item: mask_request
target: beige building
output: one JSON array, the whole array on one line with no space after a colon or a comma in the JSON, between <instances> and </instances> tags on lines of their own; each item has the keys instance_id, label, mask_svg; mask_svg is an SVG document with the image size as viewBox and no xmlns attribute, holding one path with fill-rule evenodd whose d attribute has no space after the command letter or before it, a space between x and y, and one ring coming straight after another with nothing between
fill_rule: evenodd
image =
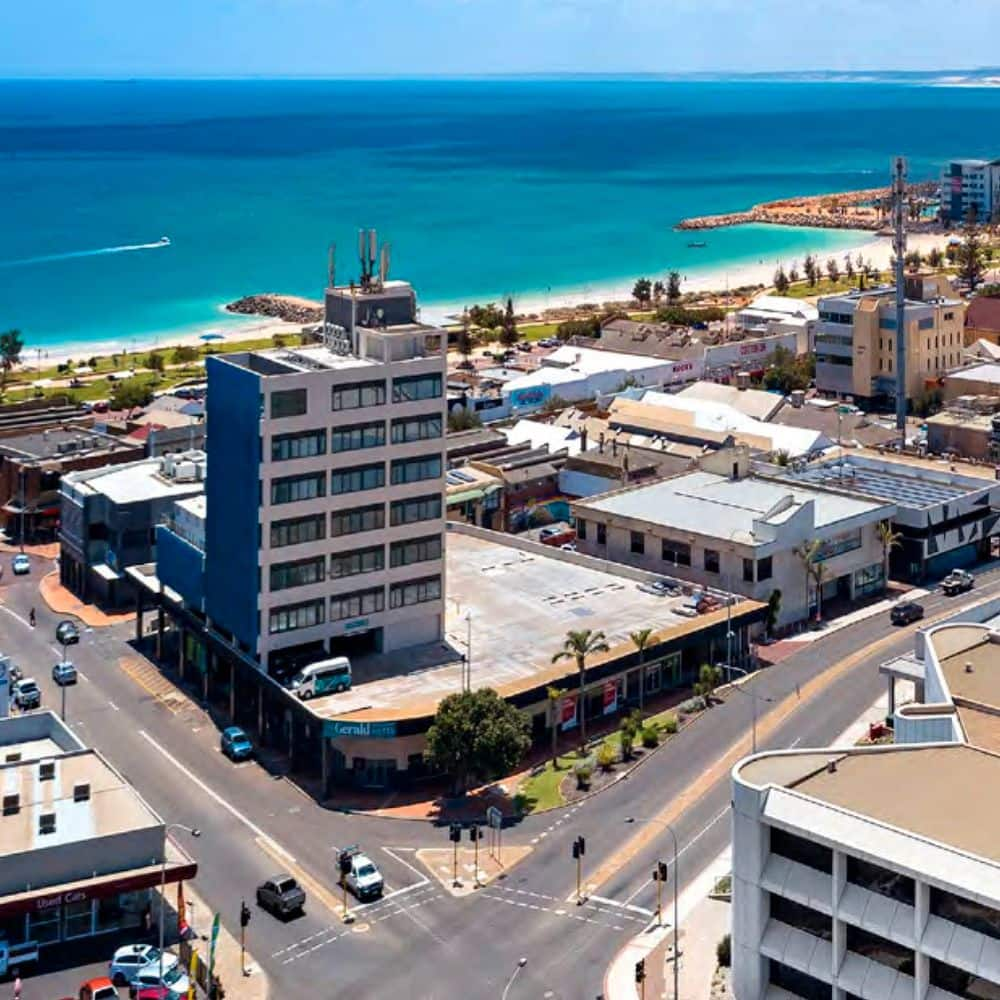
<instances>
[{"instance_id":1,"label":"beige building","mask_svg":"<svg viewBox=\"0 0 1000 1000\"><path fill-rule=\"evenodd\" d=\"M896 346L897 332L895 288L887 287L822 298L819 302L819 319L815 333L816 365L816 384L819 391L841 397L850 396L857 400L871 400L894 395L896 390ZM962 360L966 304L955 296L947 279L915 276L907 280L905 312L907 398L912 400Z\"/></svg>"}]
</instances>

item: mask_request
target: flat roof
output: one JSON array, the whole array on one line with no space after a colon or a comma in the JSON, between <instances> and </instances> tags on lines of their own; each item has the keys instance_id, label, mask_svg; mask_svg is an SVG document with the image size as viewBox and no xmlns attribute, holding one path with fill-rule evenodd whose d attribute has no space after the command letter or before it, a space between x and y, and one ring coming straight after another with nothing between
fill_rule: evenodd
<instances>
[{"instance_id":1,"label":"flat roof","mask_svg":"<svg viewBox=\"0 0 1000 1000\"><path fill-rule=\"evenodd\" d=\"M603 630L612 652L588 660L589 667L634 651L628 635L638 627L650 627L663 638L690 634L727 618L725 609L691 618L676 613L686 598L657 597L639 590L635 579L579 564L560 553L523 550L496 540L450 531L446 551L447 600L445 630L449 645L435 643L402 660L395 654L353 662L355 686L348 692L308 702L309 709L321 717L360 721L430 716L442 698L460 689L462 668L459 658L466 648L467 614L472 616L472 686L489 685L506 697L547 684L567 681L577 676L573 661L551 662L551 656L561 648L568 628ZM759 609L759 603L741 600L732 609L733 616ZM366 678L390 668L401 674L364 682Z\"/></svg>"},{"instance_id":2,"label":"flat roof","mask_svg":"<svg viewBox=\"0 0 1000 1000\"><path fill-rule=\"evenodd\" d=\"M951 372L946 375L946 381L973 381L992 384L1000 384L1000 365L986 362L963 369Z\"/></svg>"},{"instance_id":3,"label":"flat roof","mask_svg":"<svg viewBox=\"0 0 1000 1000\"><path fill-rule=\"evenodd\" d=\"M1000 645L989 640L992 631L979 625L971 624L935 631L930 637L949 691L954 699L987 707L1000 713Z\"/></svg>"},{"instance_id":4,"label":"flat roof","mask_svg":"<svg viewBox=\"0 0 1000 1000\"><path fill-rule=\"evenodd\" d=\"M0 435L0 451L13 451L27 459L62 461L70 460L83 454L119 451L136 448L132 443L98 434L88 425L74 428L58 427ZM71 450L59 452L58 447L70 444L79 445Z\"/></svg>"},{"instance_id":5,"label":"flat roof","mask_svg":"<svg viewBox=\"0 0 1000 1000\"><path fill-rule=\"evenodd\" d=\"M180 498L200 492L204 489L204 481L178 481L162 475L162 460L157 458L81 472L70 473L64 477L64 482L83 493L100 494L117 504L125 504L172 496Z\"/></svg>"},{"instance_id":6,"label":"flat roof","mask_svg":"<svg viewBox=\"0 0 1000 1000\"><path fill-rule=\"evenodd\" d=\"M742 531L744 538L736 539L744 544L765 544L767 540L756 541L752 534L754 525L789 496L799 507L810 500L815 502L815 527L822 528L859 516L883 514L884 504L836 493L813 490L788 483L750 477L737 480L709 472L696 471L577 503L583 509L629 518L654 525L715 537L731 537ZM787 520L787 509L774 515L777 519Z\"/></svg>"},{"instance_id":7,"label":"flat roof","mask_svg":"<svg viewBox=\"0 0 1000 1000\"><path fill-rule=\"evenodd\" d=\"M63 753L63 749L50 736L18 742L4 743L0 744L0 763L14 762L14 758L24 761L31 761L54 756Z\"/></svg>"}]
</instances>

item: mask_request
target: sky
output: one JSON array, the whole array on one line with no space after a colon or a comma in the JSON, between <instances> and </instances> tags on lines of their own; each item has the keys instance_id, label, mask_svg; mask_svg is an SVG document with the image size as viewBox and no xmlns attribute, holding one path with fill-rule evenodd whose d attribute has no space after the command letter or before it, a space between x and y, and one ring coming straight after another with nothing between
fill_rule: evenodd
<instances>
[{"instance_id":1,"label":"sky","mask_svg":"<svg viewBox=\"0 0 1000 1000\"><path fill-rule=\"evenodd\" d=\"M973 68L1000 63L996 42L1000 34L1000 0L963 0L956 8L927 0L836 0L832 3L804 3L800 0L29 0L0 0L0 76L167 77L219 76L486 75L512 73L668 73L834 70L924 70Z\"/></svg>"}]
</instances>

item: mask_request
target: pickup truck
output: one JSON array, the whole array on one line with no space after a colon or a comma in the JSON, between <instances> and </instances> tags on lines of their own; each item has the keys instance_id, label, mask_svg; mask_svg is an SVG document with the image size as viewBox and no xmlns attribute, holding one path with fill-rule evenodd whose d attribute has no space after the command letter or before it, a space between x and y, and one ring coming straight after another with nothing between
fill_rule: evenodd
<instances>
[{"instance_id":1,"label":"pickup truck","mask_svg":"<svg viewBox=\"0 0 1000 1000\"><path fill-rule=\"evenodd\" d=\"M285 874L275 876L261 884L256 891L256 899L258 906L268 910L274 914L282 917L303 911L306 899L304 892L292 876Z\"/></svg>"},{"instance_id":2,"label":"pickup truck","mask_svg":"<svg viewBox=\"0 0 1000 1000\"><path fill-rule=\"evenodd\" d=\"M972 574L964 570L960 570L956 569L951 571L942 581L941 586L944 593L949 596L961 593L972 589L974 582L974 578Z\"/></svg>"}]
</instances>

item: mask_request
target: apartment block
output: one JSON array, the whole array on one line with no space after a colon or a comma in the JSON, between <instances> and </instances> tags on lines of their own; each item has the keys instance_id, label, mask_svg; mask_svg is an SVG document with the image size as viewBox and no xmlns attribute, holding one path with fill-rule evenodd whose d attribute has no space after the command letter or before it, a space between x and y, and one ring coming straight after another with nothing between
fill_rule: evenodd
<instances>
[{"instance_id":1,"label":"apartment block","mask_svg":"<svg viewBox=\"0 0 1000 1000\"><path fill-rule=\"evenodd\" d=\"M324 342L319 345L222 355L208 360L208 449L212 463L206 493L204 612L210 624L268 671L279 675L302 663L330 655L384 652L441 639L444 601L445 469L445 336L416 319L416 298L408 282L370 282L360 287L327 289Z\"/></svg>"},{"instance_id":2,"label":"apartment block","mask_svg":"<svg viewBox=\"0 0 1000 1000\"><path fill-rule=\"evenodd\" d=\"M895 352L897 332L895 288L889 286L821 298L819 302L819 319L815 328L816 384L819 391L840 397L851 396L857 402L873 402L893 396L896 391ZM961 362L966 304L955 296L947 279L915 275L907 280L903 334L906 338L906 396L911 400L919 396L929 382L935 381Z\"/></svg>"},{"instance_id":3,"label":"apartment block","mask_svg":"<svg viewBox=\"0 0 1000 1000\"><path fill-rule=\"evenodd\" d=\"M1000 210L1000 160L963 159L950 161L944 168L941 181L941 214L947 221L963 222L972 208L979 222L991 221Z\"/></svg>"}]
</instances>

